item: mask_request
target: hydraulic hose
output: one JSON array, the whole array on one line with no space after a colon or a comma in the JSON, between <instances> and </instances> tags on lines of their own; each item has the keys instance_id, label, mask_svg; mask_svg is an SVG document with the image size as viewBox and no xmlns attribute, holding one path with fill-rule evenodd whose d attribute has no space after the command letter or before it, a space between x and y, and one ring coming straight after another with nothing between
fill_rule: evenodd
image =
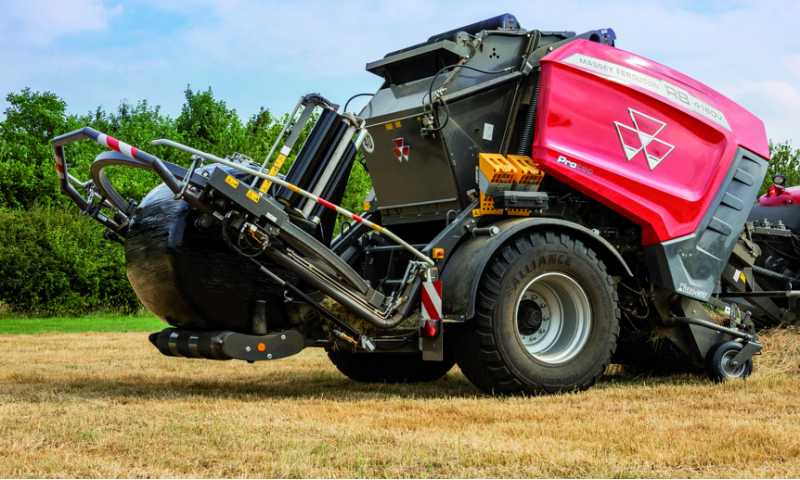
<instances>
[{"instance_id":1,"label":"hydraulic hose","mask_svg":"<svg viewBox=\"0 0 800 480\"><path fill-rule=\"evenodd\" d=\"M522 127L520 133L519 141L517 149L517 155L531 157L532 155L532 146L535 133L536 119L538 107L538 100L541 76L539 72L537 72L534 79L534 88L533 93L525 119Z\"/></svg>"}]
</instances>

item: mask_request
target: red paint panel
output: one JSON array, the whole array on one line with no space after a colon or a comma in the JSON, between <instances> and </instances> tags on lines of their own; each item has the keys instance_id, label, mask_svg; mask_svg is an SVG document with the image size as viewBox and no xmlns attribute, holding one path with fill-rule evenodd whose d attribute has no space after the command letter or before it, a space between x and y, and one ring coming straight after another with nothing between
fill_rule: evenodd
<instances>
[{"instance_id":1,"label":"red paint panel","mask_svg":"<svg viewBox=\"0 0 800 480\"><path fill-rule=\"evenodd\" d=\"M768 145L763 123L754 116L722 95L687 77L662 65L615 48L592 42L580 40L559 48L542 60L542 77L536 133L533 148L534 158L542 170L636 222L643 228L643 244L648 245L687 235L695 231L721 185L740 145L768 159ZM697 112L702 107L688 108L642 86L642 80L679 88L715 111L723 113L730 129ZM620 74L614 75L573 63L577 54L599 60L611 71L620 66L627 76L641 74L638 81L628 81Z\"/></svg>"},{"instance_id":2,"label":"red paint panel","mask_svg":"<svg viewBox=\"0 0 800 480\"><path fill-rule=\"evenodd\" d=\"M773 206L796 205L800 205L800 186L798 186L785 188L779 195L764 195L759 198L758 205L763 206ZM799 206L795 208L800 208Z\"/></svg>"},{"instance_id":3,"label":"red paint panel","mask_svg":"<svg viewBox=\"0 0 800 480\"><path fill-rule=\"evenodd\" d=\"M363 222L363 218L355 214L352 214L352 218L358 222L361 223Z\"/></svg>"}]
</instances>

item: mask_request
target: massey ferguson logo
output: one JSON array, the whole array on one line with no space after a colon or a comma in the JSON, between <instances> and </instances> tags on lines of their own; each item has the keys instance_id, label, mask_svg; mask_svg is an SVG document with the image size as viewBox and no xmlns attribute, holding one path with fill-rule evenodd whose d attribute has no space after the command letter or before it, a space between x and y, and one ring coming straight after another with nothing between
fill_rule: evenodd
<instances>
[{"instance_id":1,"label":"massey ferguson logo","mask_svg":"<svg viewBox=\"0 0 800 480\"><path fill-rule=\"evenodd\" d=\"M392 140L395 146L392 151L397 158L402 164L403 160L409 161L409 146L404 144L404 139L402 138Z\"/></svg>"},{"instance_id":2,"label":"massey ferguson logo","mask_svg":"<svg viewBox=\"0 0 800 480\"><path fill-rule=\"evenodd\" d=\"M658 134L666 127L666 123L655 119L645 114L629 108L629 112L633 127L615 121L614 124L627 159L629 163L639 152L643 151L649 167L651 171L662 162L671 152L675 147L657 138Z\"/></svg>"}]
</instances>

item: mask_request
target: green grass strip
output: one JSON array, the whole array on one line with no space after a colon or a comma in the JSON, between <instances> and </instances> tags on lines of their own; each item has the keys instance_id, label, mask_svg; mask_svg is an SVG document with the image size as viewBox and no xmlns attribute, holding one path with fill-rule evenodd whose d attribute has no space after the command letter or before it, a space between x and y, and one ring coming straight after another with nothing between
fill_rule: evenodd
<instances>
[{"instance_id":1,"label":"green grass strip","mask_svg":"<svg viewBox=\"0 0 800 480\"><path fill-rule=\"evenodd\" d=\"M8 318L0 319L0 334L17 334L62 333L105 332L154 332L159 331L169 326L157 318L151 315L137 315L129 316L114 314L98 314L85 317L75 318L66 317L40 318Z\"/></svg>"}]
</instances>

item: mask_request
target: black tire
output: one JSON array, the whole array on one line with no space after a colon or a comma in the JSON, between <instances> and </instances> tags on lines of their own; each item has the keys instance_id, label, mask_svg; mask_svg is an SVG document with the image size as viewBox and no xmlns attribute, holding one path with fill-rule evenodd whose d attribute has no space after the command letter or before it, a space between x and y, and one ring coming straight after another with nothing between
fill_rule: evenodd
<instances>
[{"instance_id":1,"label":"black tire","mask_svg":"<svg viewBox=\"0 0 800 480\"><path fill-rule=\"evenodd\" d=\"M480 282L477 294L475 318L462 325L450 338L454 340L454 355L463 373L475 386L490 394L534 394L584 390L595 384L608 366L617 344L620 315L612 278L607 274L605 266L592 250L569 235L552 232L517 234L503 245L490 260Z\"/></svg>"},{"instance_id":2,"label":"black tire","mask_svg":"<svg viewBox=\"0 0 800 480\"><path fill-rule=\"evenodd\" d=\"M706 354L705 363L706 372L709 378L715 382L720 382L735 378L746 378L753 372L753 360L750 358L742 364L733 367L730 362L744 348L741 343L734 341L724 341L716 344L711 347Z\"/></svg>"},{"instance_id":3,"label":"black tire","mask_svg":"<svg viewBox=\"0 0 800 480\"><path fill-rule=\"evenodd\" d=\"M422 354L389 352L383 353L354 353L342 350L328 351L328 356L337 369L350 379L364 383L415 383L436 381L442 378L455 365L455 359L445 351L445 357L443 361L423 361Z\"/></svg>"}]
</instances>

